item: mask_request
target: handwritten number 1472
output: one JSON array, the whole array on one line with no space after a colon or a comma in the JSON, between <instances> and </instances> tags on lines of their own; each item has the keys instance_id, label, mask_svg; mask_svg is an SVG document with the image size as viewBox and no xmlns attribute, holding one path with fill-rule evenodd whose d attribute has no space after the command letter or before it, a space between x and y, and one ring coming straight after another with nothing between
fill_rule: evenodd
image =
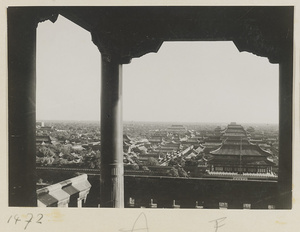
<instances>
[{"instance_id":1,"label":"handwritten number 1472","mask_svg":"<svg viewBox=\"0 0 300 232\"><path fill-rule=\"evenodd\" d=\"M24 230L26 230L29 224L33 222L40 224L42 224L42 222L43 214L38 214L36 218L34 220L34 218L33 214L29 213L26 215L26 219L24 220L25 224ZM16 225L17 223L22 221L22 220L18 215L18 214L14 215L14 216L12 215L10 216L7 222L8 223L12 222L13 223Z\"/></svg>"}]
</instances>

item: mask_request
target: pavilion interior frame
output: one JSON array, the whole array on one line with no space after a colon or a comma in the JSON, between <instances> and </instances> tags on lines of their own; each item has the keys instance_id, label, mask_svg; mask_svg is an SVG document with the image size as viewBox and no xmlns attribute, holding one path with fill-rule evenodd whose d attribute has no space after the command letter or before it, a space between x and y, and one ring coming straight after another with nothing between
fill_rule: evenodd
<instances>
[{"instance_id":1,"label":"pavilion interior frame","mask_svg":"<svg viewBox=\"0 0 300 232\"><path fill-rule=\"evenodd\" d=\"M92 33L92 40L101 53L102 58L101 123L101 152L102 156L100 185L101 189L100 195L101 207L113 207L120 208L124 207L124 178L122 144L123 135L122 112L122 65L129 63L132 58L139 57L150 52L157 52L164 41L233 41L239 51L247 51L260 56L267 57L271 63L279 63L279 82L280 86L279 113L279 172L276 209L290 209L292 205L292 135L293 57L293 32L294 6L263 6L225 7L219 6L203 7L199 6L191 7L171 7L8 7L7 11L8 23L8 88L9 134L9 206L37 206L35 165L36 101L36 30L38 23L47 20L54 22L60 14Z\"/></svg>"}]
</instances>

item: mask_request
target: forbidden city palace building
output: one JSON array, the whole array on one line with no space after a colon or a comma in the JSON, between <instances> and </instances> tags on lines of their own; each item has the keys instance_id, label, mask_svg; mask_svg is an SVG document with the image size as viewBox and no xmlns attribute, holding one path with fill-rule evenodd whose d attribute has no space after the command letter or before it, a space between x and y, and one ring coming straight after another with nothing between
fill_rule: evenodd
<instances>
[{"instance_id":1,"label":"forbidden city palace building","mask_svg":"<svg viewBox=\"0 0 300 232\"><path fill-rule=\"evenodd\" d=\"M223 132L222 139L223 137L222 145L217 149L210 152L210 156L209 165L210 169L209 174L214 175L222 174L225 175L241 175L247 177L261 177L259 178L268 177L276 177L272 170L275 164L270 158L272 155L257 145L249 142L250 138L246 130L242 126L235 123L230 123L227 127Z\"/></svg>"}]
</instances>

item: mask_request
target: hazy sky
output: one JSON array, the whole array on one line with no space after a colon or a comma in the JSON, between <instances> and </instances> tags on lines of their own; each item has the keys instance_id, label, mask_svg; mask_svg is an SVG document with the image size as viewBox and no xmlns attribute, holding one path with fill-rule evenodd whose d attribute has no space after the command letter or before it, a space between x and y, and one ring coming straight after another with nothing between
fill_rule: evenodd
<instances>
[{"instance_id":1,"label":"hazy sky","mask_svg":"<svg viewBox=\"0 0 300 232\"><path fill-rule=\"evenodd\" d=\"M267 59L245 52L240 53L232 42L165 42L157 53L151 53L137 59L133 59L131 64L123 65L123 120L128 121L171 121L194 122L228 122L235 121L239 123L252 122L278 123L279 74L278 65L270 64ZM100 120L100 89L101 67L100 54L96 46L92 43L90 33L60 16L56 23L46 22L40 23L38 27L37 56L37 120Z\"/></svg>"}]
</instances>

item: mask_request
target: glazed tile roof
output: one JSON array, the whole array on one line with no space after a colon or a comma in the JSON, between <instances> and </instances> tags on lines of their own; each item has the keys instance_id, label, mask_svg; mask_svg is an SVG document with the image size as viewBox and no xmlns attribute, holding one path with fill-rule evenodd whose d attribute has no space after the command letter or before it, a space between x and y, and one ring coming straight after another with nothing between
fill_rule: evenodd
<instances>
[{"instance_id":1,"label":"glazed tile roof","mask_svg":"<svg viewBox=\"0 0 300 232\"><path fill-rule=\"evenodd\" d=\"M64 202L68 203L71 196L75 194L79 194L79 198L83 198L89 191L92 185L88 182L87 178L87 174L85 174L66 180L50 186L37 190L38 204L39 207L45 207L54 205L59 203L60 202Z\"/></svg>"},{"instance_id":2,"label":"glazed tile roof","mask_svg":"<svg viewBox=\"0 0 300 232\"><path fill-rule=\"evenodd\" d=\"M259 147L255 145L250 144L248 145L243 145L241 146L239 145L223 144L221 147L216 150L210 152L210 154L215 155L235 155L240 156L238 155L247 156L269 156L270 154Z\"/></svg>"}]
</instances>

